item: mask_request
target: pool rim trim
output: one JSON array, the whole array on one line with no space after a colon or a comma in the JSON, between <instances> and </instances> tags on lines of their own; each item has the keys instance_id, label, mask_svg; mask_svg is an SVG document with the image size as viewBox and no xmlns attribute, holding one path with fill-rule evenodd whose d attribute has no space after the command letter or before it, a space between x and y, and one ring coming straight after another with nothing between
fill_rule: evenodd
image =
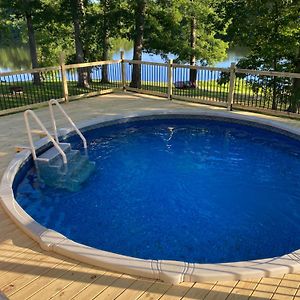
<instances>
[{"instance_id":1,"label":"pool rim trim","mask_svg":"<svg viewBox=\"0 0 300 300\"><path fill-rule=\"evenodd\" d=\"M142 259L118 254L90 247L76 242L53 230L48 229L37 222L24 211L14 197L13 186L16 175L31 158L31 151L24 150L14 156L5 171L0 184L0 201L4 209L15 223L28 235L39 244L43 250L51 251L82 262L114 271L136 276L156 279L175 284L182 282L221 281L240 280L281 275L293 272L300 272L300 249L279 257L227 263L201 264L167 260L160 260ZM265 128L300 140L300 129L270 119L266 119L262 116L246 116L231 112L218 111L184 110L165 110L145 111L109 116L104 116L81 123L79 127L83 132L95 128L139 120L156 119L166 119L171 117L209 119L221 120ZM35 144L37 151L41 151L50 145L47 138L43 138ZM68 129L61 132L60 136L71 136L75 130Z\"/></svg>"}]
</instances>

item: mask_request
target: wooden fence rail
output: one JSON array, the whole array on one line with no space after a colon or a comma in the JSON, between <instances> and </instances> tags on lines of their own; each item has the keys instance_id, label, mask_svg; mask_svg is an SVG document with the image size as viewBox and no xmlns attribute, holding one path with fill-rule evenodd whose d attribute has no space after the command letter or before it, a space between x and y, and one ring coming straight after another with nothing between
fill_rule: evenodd
<instances>
[{"instance_id":1,"label":"wooden fence rail","mask_svg":"<svg viewBox=\"0 0 300 300\"><path fill-rule=\"evenodd\" d=\"M53 98L66 101L98 95L119 90L125 90L161 96L173 100L187 101L222 106L230 110L236 108L264 112L278 115L289 115L298 118L300 111L300 96L299 91L295 90L295 81L300 79L300 73L291 73L242 69L237 68L234 63L228 68L223 68L203 66L193 66L175 63L171 60L166 63L149 62L124 59L124 53L120 52L122 57L118 60L100 61L66 65L62 56L58 66L0 73L0 115L39 105ZM139 86L130 85L134 63L140 65L141 75L141 82ZM38 73L42 79L41 85L33 84L33 75ZM193 71L196 76L196 80L190 80ZM81 81L83 74L85 79Z\"/></svg>"}]
</instances>

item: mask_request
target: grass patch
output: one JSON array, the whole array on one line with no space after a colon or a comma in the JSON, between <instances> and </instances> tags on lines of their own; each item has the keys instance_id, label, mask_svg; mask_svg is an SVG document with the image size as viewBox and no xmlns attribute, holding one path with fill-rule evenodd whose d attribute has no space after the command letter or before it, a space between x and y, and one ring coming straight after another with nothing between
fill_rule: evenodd
<instances>
[{"instance_id":1,"label":"grass patch","mask_svg":"<svg viewBox=\"0 0 300 300\"><path fill-rule=\"evenodd\" d=\"M0 83L0 110L8 109L28 105L49 101L51 99L63 98L62 82L57 78L53 80L48 78L39 85L35 85L30 81L16 81L11 83L3 82ZM214 102L227 102L229 87L229 83L220 84L214 79L209 81L197 81L196 88L184 89L177 89L173 84L173 95L189 98L193 101L201 100L201 99ZM273 101L260 92L254 92L249 84L245 81L243 85L238 84L235 88L234 103L248 106L270 108ZM95 80L90 84L89 88L79 87L76 81L68 81L68 86L69 96L73 96L78 95L105 90L117 87L121 87L122 82L118 81L107 83L103 83L100 81ZM164 94L168 93L167 83L161 82L148 82L142 81L142 89ZM13 94L9 88L13 86L19 86L23 88L23 92ZM282 110L286 105L283 103L278 103L278 110Z\"/></svg>"},{"instance_id":2,"label":"grass patch","mask_svg":"<svg viewBox=\"0 0 300 300\"><path fill-rule=\"evenodd\" d=\"M43 81L43 83L39 85L35 85L30 81L25 81L21 82L14 82L11 84L2 82L0 85L0 110L44 102L54 98L55 99L62 98L63 94L62 83L58 81ZM69 81L68 84L68 88L69 96L77 95L109 89L120 86L121 82L107 83L102 83L98 81L94 81L91 83L89 88L78 87L77 82ZM13 86L19 86L23 88L23 93L12 93L10 89Z\"/></svg>"}]
</instances>

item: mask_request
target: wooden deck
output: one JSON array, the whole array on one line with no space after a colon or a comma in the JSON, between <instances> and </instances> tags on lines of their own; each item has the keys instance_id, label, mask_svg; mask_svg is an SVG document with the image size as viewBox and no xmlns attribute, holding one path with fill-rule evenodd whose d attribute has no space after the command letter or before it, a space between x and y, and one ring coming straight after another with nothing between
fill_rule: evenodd
<instances>
[{"instance_id":1,"label":"wooden deck","mask_svg":"<svg viewBox=\"0 0 300 300\"><path fill-rule=\"evenodd\" d=\"M39 300L48 299L142 299L216 299L300 299L300 274L289 274L276 278L262 278L255 280L224 282L190 283L184 283L177 285L171 285L157 281L138 278L112 272L80 263L70 259L41 250L38 245L21 231L17 227L0 207L0 299L35 299ZM142 109L156 110L167 107L181 109L181 105L157 98L119 93L73 102L65 107L76 122L96 117L102 114L116 114L121 111L136 111ZM27 144L23 123L23 118L22 114L0 117L0 171L1 175L13 156L14 146L18 144ZM49 119L47 109L43 107L36 112L44 119ZM281 121L300 126L300 122L287 119ZM205 106L199 106L203 110L216 109ZM189 109L195 109L192 105Z\"/></svg>"}]
</instances>

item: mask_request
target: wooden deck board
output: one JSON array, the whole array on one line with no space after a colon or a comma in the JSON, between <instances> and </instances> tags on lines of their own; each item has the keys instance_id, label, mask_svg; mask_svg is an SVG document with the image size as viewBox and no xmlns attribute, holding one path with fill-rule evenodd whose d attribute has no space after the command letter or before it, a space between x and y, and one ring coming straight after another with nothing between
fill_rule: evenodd
<instances>
[{"instance_id":1,"label":"wooden deck board","mask_svg":"<svg viewBox=\"0 0 300 300\"><path fill-rule=\"evenodd\" d=\"M61 275L65 273L69 270L75 267L72 263L68 265L61 261L62 262L53 261L51 265L47 268L42 268L36 272L29 273L21 277L16 280L14 285L14 289L9 291L7 294L12 299L25 299L30 296L37 292L41 288L46 286L54 280L61 277ZM43 267L43 264L39 265Z\"/></svg>"},{"instance_id":2,"label":"wooden deck board","mask_svg":"<svg viewBox=\"0 0 300 300\"><path fill-rule=\"evenodd\" d=\"M137 280L128 288L121 294L115 299L119 300L136 299L137 299L151 286L155 283L155 281L149 280L140 279L138 280Z\"/></svg>"},{"instance_id":3,"label":"wooden deck board","mask_svg":"<svg viewBox=\"0 0 300 300\"><path fill-rule=\"evenodd\" d=\"M64 260L53 256L47 256L41 254L39 259L35 264L25 265L20 265L19 273L23 274L13 280L15 281L11 281L11 284L6 286L3 290L5 291L8 296L12 297L12 295L16 293L24 295L24 291L28 292L29 288L31 290L35 289L42 284L40 280L36 281L37 279L42 278L46 282L53 279L53 278L57 278L60 273L65 271L74 266L74 263L68 263ZM24 299L24 297L19 297L18 295L19 299Z\"/></svg>"},{"instance_id":4,"label":"wooden deck board","mask_svg":"<svg viewBox=\"0 0 300 300\"><path fill-rule=\"evenodd\" d=\"M123 275L119 274L110 272L105 272L102 276L98 278L89 285L83 290L74 297L71 299L82 300L89 299L93 299L99 294L107 288L113 285L116 280L119 280L117 279Z\"/></svg>"},{"instance_id":5,"label":"wooden deck board","mask_svg":"<svg viewBox=\"0 0 300 300\"><path fill-rule=\"evenodd\" d=\"M93 268L87 265L83 264L79 264L74 267L68 270L63 274L59 277L58 277L56 273L56 276L52 276L54 280L52 280L47 283L36 293L32 296L29 298L38 300L42 298L48 299L52 299L56 296L60 294L63 290L68 288L72 283L78 281L83 280L84 275L89 274L91 277L90 272L95 270ZM67 274L69 275L67 276L63 276Z\"/></svg>"},{"instance_id":6,"label":"wooden deck board","mask_svg":"<svg viewBox=\"0 0 300 300\"><path fill-rule=\"evenodd\" d=\"M0 265L1 272L0 273L0 278L4 277L6 273L16 273L19 271L15 268L21 264L25 264L29 261L33 262L38 256L37 255L34 251L23 251L19 253L17 252L16 251L15 255L4 261ZM0 288L3 281L0 280Z\"/></svg>"},{"instance_id":7,"label":"wooden deck board","mask_svg":"<svg viewBox=\"0 0 300 300\"><path fill-rule=\"evenodd\" d=\"M137 279L132 277L128 275L124 275L124 274L115 281L107 288L93 298L94 300L103 299L112 300L117 298L120 294L128 288L133 285L134 281L135 283Z\"/></svg>"},{"instance_id":8,"label":"wooden deck board","mask_svg":"<svg viewBox=\"0 0 300 300\"><path fill-rule=\"evenodd\" d=\"M209 293L214 286L215 286L216 282L206 282L201 283L195 283L195 284L187 293L184 297L185 300L200 299L204 299Z\"/></svg>"},{"instance_id":9,"label":"wooden deck board","mask_svg":"<svg viewBox=\"0 0 300 300\"><path fill-rule=\"evenodd\" d=\"M259 280L250 280L246 281L239 281L235 287L234 288L232 292L227 299L230 300L237 300L242 297L240 296L250 297L257 286L259 282Z\"/></svg>"},{"instance_id":10,"label":"wooden deck board","mask_svg":"<svg viewBox=\"0 0 300 300\"><path fill-rule=\"evenodd\" d=\"M23 256L29 255L32 251L32 249L36 251L39 247L34 241L30 240L24 240L22 247L15 245L12 240L8 240L10 241L3 242L1 245L0 250L0 276L3 271L5 271L5 267L3 267L10 263L8 262L12 259L19 257L19 258Z\"/></svg>"},{"instance_id":11,"label":"wooden deck board","mask_svg":"<svg viewBox=\"0 0 300 300\"><path fill-rule=\"evenodd\" d=\"M75 277L73 281L70 281L70 284L65 286L65 287L58 291L59 292L52 296L51 295L51 299L70 299L72 298L90 284L105 273L105 271L85 265L83 265L81 270L81 274Z\"/></svg>"},{"instance_id":12,"label":"wooden deck board","mask_svg":"<svg viewBox=\"0 0 300 300\"><path fill-rule=\"evenodd\" d=\"M47 258L46 256L39 254L34 255L34 256L23 262L18 262L14 264L14 267L3 276L1 276L1 279L0 288L4 290L7 289L7 286L11 286L13 281L14 281L20 277L27 276L29 271L30 272L34 271L41 262Z\"/></svg>"},{"instance_id":13,"label":"wooden deck board","mask_svg":"<svg viewBox=\"0 0 300 300\"><path fill-rule=\"evenodd\" d=\"M174 285L157 281L133 277L109 271L74 261L65 257L41 250L38 244L25 235L10 219L0 206L0 300L2 292L11 299L23 300L28 299L81 299L85 300L94 299L116 299L163 300L180 299L184 300L207 299L217 300L222 299L260 300L265 299L300 299L300 274L290 274L275 278L264 278L257 280L234 281L230 282L185 283ZM143 109L159 110L164 108L180 109L184 106L152 97L121 93L87 99L83 101L72 102L64 108L78 122L97 117L106 113L113 114L121 112L131 112ZM23 129L23 115L20 113L0 118L0 176L14 155L14 144L27 144L27 139ZM47 119L46 124L50 124L47 107L36 110L41 119ZM300 122L287 119L279 119L275 117L264 117L270 119L274 119L300 127ZM62 118L58 118L58 125L65 128L65 123ZM199 106L204 110L210 110L210 106ZM235 112L239 114L252 114L245 112ZM185 109L195 109L186 105ZM212 108L216 111L223 108Z\"/></svg>"},{"instance_id":14,"label":"wooden deck board","mask_svg":"<svg viewBox=\"0 0 300 300\"><path fill-rule=\"evenodd\" d=\"M227 298L237 284L238 282L233 281L231 282L217 282L214 286L205 297L205 299L210 300L222 300Z\"/></svg>"},{"instance_id":15,"label":"wooden deck board","mask_svg":"<svg viewBox=\"0 0 300 300\"><path fill-rule=\"evenodd\" d=\"M165 300L177 300L183 298L189 291L194 284L195 283L187 282L182 282L184 283L179 283L181 284L171 286L161 298L158 299Z\"/></svg>"},{"instance_id":16,"label":"wooden deck board","mask_svg":"<svg viewBox=\"0 0 300 300\"><path fill-rule=\"evenodd\" d=\"M153 285L148 288L138 299L141 300L146 300L144 299L151 300L156 300L158 299L169 290L172 286L173 285L165 283L158 281L156 281Z\"/></svg>"}]
</instances>

